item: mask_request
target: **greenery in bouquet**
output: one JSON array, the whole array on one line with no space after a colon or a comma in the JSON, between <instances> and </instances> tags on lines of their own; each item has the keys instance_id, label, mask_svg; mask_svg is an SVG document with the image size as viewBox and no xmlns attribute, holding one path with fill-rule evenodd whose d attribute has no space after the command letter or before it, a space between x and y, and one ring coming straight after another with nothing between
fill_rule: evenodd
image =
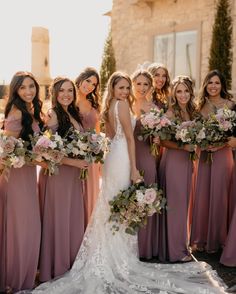
<instances>
[{"instance_id":1,"label":"greenery in bouquet","mask_svg":"<svg viewBox=\"0 0 236 294\"><path fill-rule=\"evenodd\" d=\"M157 146L153 141L153 137L159 137L161 141L162 140L171 140L174 135L174 127L172 123L169 119L165 114L163 109L160 110L156 108L152 108L149 112L145 113L142 113L140 118L141 124L141 132L137 138L141 141L146 141L148 138L150 141L151 149L151 153L155 156L159 155L158 154L158 150Z\"/></svg>"},{"instance_id":2,"label":"greenery in bouquet","mask_svg":"<svg viewBox=\"0 0 236 294\"><path fill-rule=\"evenodd\" d=\"M199 142L199 144L202 149L206 149L210 147L220 147L224 145L228 141L228 137L232 135L234 129L236 124L236 112L225 107L225 108L218 109L216 113L210 114L208 118L203 120L203 126L201 132L201 139ZM207 162L211 164L213 159L212 155L212 151L208 149Z\"/></svg>"},{"instance_id":3,"label":"greenery in bouquet","mask_svg":"<svg viewBox=\"0 0 236 294\"><path fill-rule=\"evenodd\" d=\"M8 179L10 170L12 168L21 168L26 162L27 147L27 143L20 138L18 139L12 136L9 136L5 135L3 130L0 130L0 164L3 168L0 170L0 174L3 174L6 180Z\"/></svg>"},{"instance_id":4,"label":"greenery in bouquet","mask_svg":"<svg viewBox=\"0 0 236 294\"><path fill-rule=\"evenodd\" d=\"M124 225L126 234L135 235L139 229L147 224L147 219L155 213L160 213L166 206L166 200L163 196L163 191L158 188L157 184L145 185L143 182L141 183L132 184L128 189L120 191L109 203L110 207L110 214L109 221L113 223L111 228L114 234L120 229L120 225Z\"/></svg>"},{"instance_id":5,"label":"greenery in bouquet","mask_svg":"<svg viewBox=\"0 0 236 294\"><path fill-rule=\"evenodd\" d=\"M98 133L97 134L95 130L91 130L84 132L77 130L70 130L69 134L67 135L66 152L69 157L78 159L85 160L89 163L102 163L103 165L106 153L109 151L110 141L105 135L104 133ZM86 179L87 175L87 169L81 169L80 179Z\"/></svg>"},{"instance_id":6,"label":"greenery in bouquet","mask_svg":"<svg viewBox=\"0 0 236 294\"><path fill-rule=\"evenodd\" d=\"M46 131L35 134L30 138L31 140L31 144L32 148L31 153L31 160L33 161L42 162L46 162L47 166L45 170L45 174L47 174L50 176L58 173L58 167L60 164L64 156L66 156L65 141L58 133L53 134L51 130L46 130Z\"/></svg>"},{"instance_id":7,"label":"greenery in bouquet","mask_svg":"<svg viewBox=\"0 0 236 294\"><path fill-rule=\"evenodd\" d=\"M190 160L194 161L198 158L196 152L195 148L199 143L201 141L203 128L203 123L199 120L194 120L190 121L185 121L181 122L177 121L175 123L176 132L175 133L175 139L178 145L178 146L182 147L186 144L190 145L192 147L192 151L190 153L189 151L189 156Z\"/></svg>"}]
</instances>

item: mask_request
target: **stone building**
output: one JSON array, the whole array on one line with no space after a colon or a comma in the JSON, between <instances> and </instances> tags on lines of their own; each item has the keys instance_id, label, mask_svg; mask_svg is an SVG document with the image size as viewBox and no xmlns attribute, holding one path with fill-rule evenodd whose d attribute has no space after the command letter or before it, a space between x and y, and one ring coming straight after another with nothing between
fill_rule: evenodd
<instances>
[{"instance_id":1,"label":"stone building","mask_svg":"<svg viewBox=\"0 0 236 294\"><path fill-rule=\"evenodd\" d=\"M113 0L112 12L110 12L113 44L118 69L124 70L129 73L133 72L137 67L137 65L147 61L164 63L168 68L172 78L176 75L181 74L190 75L195 81L197 90L208 69L208 61L211 42L212 28L214 23L217 1L215 0ZM236 46L233 46L232 92L236 94ZM236 45L236 0L231 0L233 23L233 45Z\"/></svg>"},{"instance_id":2,"label":"stone building","mask_svg":"<svg viewBox=\"0 0 236 294\"><path fill-rule=\"evenodd\" d=\"M40 87L40 95L42 100L44 100L48 95L48 89L50 84L52 80L50 76L49 50L49 34L48 29L41 27L32 27L31 43L32 47L31 52L31 71L37 79L39 83Z\"/></svg>"}]
</instances>

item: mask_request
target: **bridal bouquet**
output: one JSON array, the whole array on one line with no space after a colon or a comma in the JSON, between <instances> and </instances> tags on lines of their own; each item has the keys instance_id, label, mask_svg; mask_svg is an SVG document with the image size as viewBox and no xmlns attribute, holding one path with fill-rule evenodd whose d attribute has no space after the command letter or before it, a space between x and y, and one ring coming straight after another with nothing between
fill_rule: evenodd
<instances>
[{"instance_id":1,"label":"bridal bouquet","mask_svg":"<svg viewBox=\"0 0 236 294\"><path fill-rule=\"evenodd\" d=\"M109 151L110 141L105 135L104 133L97 133L93 130L82 132L78 130L71 130L67 137L67 142L65 147L66 149L66 153L69 157L78 159L85 160L89 163L104 163L104 159L107 152ZM87 175L87 169L81 169L80 179L86 179Z\"/></svg>"},{"instance_id":2,"label":"bridal bouquet","mask_svg":"<svg viewBox=\"0 0 236 294\"><path fill-rule=\"evenodd\" d=\"M216 113L209 115L209 117L203 121L203 126L201 132L201 139L199 142L200 148L205 149L211 146L212 147L218 147L222 146L228 141L228 137L232 135L234 127L236 126L236 112L225 107L225 108L218 109ZM208 151L207 162L211 163L213 159L212 155L212 151Z\"/></svg>"},{"instance_id":3,"label":"bridal bouquet","mask_svg":"<svg viewBox=\"0 0 236 294\"><path fill-rule=\"evenodd\" d=\"M0 130L0 164L4 167L0 171L0 173L4 175L6 179L8 179L10 168L21 168L25 163L25 158L27 150L26 145L26 144L21 138L17 139L15 137L11 136L7 136L5 135L3 130Z\"/></svg>"},{"instance_id":4,"label":"bridal bouquet","mask_svg":"<svg viewBox=\"0 0 236 294\"><path fill-rule=\"evenodd\" d=\"M31 143L32 147L31 156L31 160L35 160L39 162L46 162L47 164L47 169L45 169L45 173L48 173L49 176L53 175L58 173L58 166L63 158L65 155L66 157L66 151L64 145L64 141L61 136L56 133L54 135L51 130L47 130L42 133L35 134L34 136L31 136Z\"/></svg>"},{"instance_id":5,"label":"bridal bouquet","mask_svg":"<svg viewBox=\"0 0 236 294\"><path fill-rule=\"evenodd\" d=\"M137 183L132 185L127 189L119 192L114 198L114 199L109 202L111 215L110 213L109 221L113 222L112 229L113 233L119 230L120 224L124 224L125 228L125 232L129 234L134 235L138 232L139 228L145 226L147 222L148 216L151 216L155 213L161 213L161 210L165 208L166 200L163 196L162 190L158 188L156 184L146 185L143 183Z\"/></svg>"},{"instance_id":6,"label":"bridal bouquet","mask_svg":"<svg viewBox=\"0 0 236 294\"><path fill-rule=\"evenodd\" d=\"M191 148L194 150L189 153L189 157L192 161L197 159L197 155L195 151L195 146L201 142L203 134L203 126L201 121L197 120L192 120L194 121L186 121L178 123L176 123L176 129L175 138L179 146L184 146L182 145L188 144L193 147Z\"/></svg>"},{"instance_id":7,"label":"bridal bouquet","mask_svg":"<svg viewBox=\"0 0 236 294\"><path fill-rule=\"evenodd\" d=\"M173 125L172 123L167 117L164 113L163 109L160 110L156 108L151 108L150 112L144 113L142 114L140 119L141 123L141 134L137 137L141 141L145 141L148 137L151 141L151 153L154 155L158 155L158 152L156 144L152 142L152 138L154 137L158 137L162 140L169 140L172 138L173 132Z\"/></svg>"}]
</instances>

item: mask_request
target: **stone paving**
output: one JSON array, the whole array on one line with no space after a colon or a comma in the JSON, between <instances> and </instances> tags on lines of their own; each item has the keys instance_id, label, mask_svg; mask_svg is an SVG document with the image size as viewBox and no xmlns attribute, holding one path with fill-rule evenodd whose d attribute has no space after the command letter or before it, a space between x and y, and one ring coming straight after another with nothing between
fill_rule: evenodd
<instances>
[{"instance_id":1,"label":"stone paving","mask_svg":"<svg viewBox=\"0 0 236 294\"><path fill-rule=\"evenodd\" d=\"M221 252L216 253L212 254L208 254L204 252L194 252L193 254L196 259L200 261L204 261L211 265L214 270L216 270L219 276L229 288L228 292L231 293L236 293L236 267L227 267L219 263Z\"/></svg>"}]
</instances>

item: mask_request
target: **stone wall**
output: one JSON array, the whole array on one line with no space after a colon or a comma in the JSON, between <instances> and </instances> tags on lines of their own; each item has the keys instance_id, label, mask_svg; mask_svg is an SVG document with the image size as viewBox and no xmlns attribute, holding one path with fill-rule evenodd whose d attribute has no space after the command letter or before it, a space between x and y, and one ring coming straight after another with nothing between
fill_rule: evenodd
<instances>
[{"instance_id":1,"label":"stone wall","mask_svg":"<svg viewBox=\"0 0 236 294\"><path fill-rule=\"evenodd\" d=\"M147 61L154 61L154 37L159 34L190 30L197 30L198 34L197 46L198 56L198 86L201 82L208 70L208 60L211 41L212 28L216 9L216 0L133 0L113 0L113 4L111 16L111 20L113 44L117 63L117 68L130 73L136 69L137 65ZM236 93L236 49L234 47L233 79L232 90ZM232 14L234 21L234 42L236 45L236 4L232 0Z\"/></svg>"}]
</instances>

